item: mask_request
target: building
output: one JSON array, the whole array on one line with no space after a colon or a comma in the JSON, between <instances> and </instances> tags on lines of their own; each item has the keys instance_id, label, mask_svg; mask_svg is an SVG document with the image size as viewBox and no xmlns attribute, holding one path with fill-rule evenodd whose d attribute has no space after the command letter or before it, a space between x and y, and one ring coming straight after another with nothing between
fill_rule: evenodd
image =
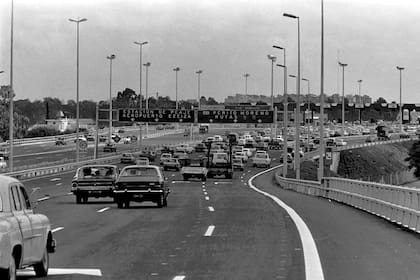
<instances>
[{"instance_id":1,"label":"building","mask_svg":"<svg viewBox=\"0 0 420 280\"><path fill-rule=\"evenodd\" d=\"M76 119L72 119L65 117L61 118L53 119L47 119L46 122L47 125L54 127L61 132L63 132L67 130L76 130ZM95 120L91 119L79 119L79 129L82 130L88 130L96 126Z\"/></svg>"}]
</instances>

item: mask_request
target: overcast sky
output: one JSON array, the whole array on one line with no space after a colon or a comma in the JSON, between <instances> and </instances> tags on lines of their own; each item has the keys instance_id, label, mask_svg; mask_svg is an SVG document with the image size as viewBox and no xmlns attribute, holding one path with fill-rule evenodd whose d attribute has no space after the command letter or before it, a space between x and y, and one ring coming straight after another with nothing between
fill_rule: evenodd
<instances>
[{"instance_id":1,"label":"overcast sky","mask_svg":"<svg viewBox=\"0 0 420 280\"><path fill-rule=\"evenodd\" d=\"M127 87L139 91L139 48L133 41L150 41L143 49L143 62L152 62L149 71L149 93L175 97L175 74L172 69L177 66L181 68L179 75L179 99L197 98L197 70L202 68L201 83L201 94L222 101L226 96L244 92L244 73L249 73L248 94L270 94L271 64L266 54L279 55L278 63L283 63L283 53L270 47L274 44L286 47L289 73L296 74L297 64L297 21L281 16L285 12L300 16L302 76L310 80L312 93L320 94L320 0L97 0L14 0L15 11L14 30L14 86L17 99L41 99L48 96L66 100L76 98L76 24L69 22L68 18L84 17L89 20L80 24L80 99L98 100L109 98L109 62L105 56L112 54L116 55L113 65L113 94ZM374 100L381 96L389 102L394 100L399 101L399 75L396 65L407 67L403 74L403 102L420 103L419 89L420 85L420 0L325 0L325 91L327 95L337 92L337 58L349 65L345 71L345 94L358 94L358 80L362 79L362 94L370 95ZM0 85L9 84L10 64L10 16L11 0L1 0L0 5L0 69L5 71L0 77ZM283 94L283 73L281 68L275 67L275 94ZM289 79L289 92L296 92L294 80ZM143 71L143 94L145 91L145 71ZM302 84L302 93L306 93L307 86Z\"/></svg>"}]
</instances>

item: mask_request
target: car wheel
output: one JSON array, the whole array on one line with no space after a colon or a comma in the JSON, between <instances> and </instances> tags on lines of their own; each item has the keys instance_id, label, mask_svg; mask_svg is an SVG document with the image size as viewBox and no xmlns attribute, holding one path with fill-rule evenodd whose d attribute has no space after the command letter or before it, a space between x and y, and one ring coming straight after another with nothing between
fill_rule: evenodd
<instances>
[{"instance_id":1,"label":"car wheel","mask_svg":"<svg viewBox=\"0 0 420 280\"><path fill-rule=\"evenodd\" d=\"M117 200L117 207L121 209L122 207L123 209L123 201L119 200Z\"/></svg>"},{"instance_id":2,"label":"car wheel","mask_svg":"<svg viewBox=\"0 0 420 280\"><path fill-rule=\"evenodd\" d=\"M167 199L166 197L163 201L163 207L167 207Z\"/></svg>"},{"instance_id":3,"label":"car wheel","mask_svg":"<svg viewBox=\"0 0 420 280\"><path fill-rule=\"evenodd\" d=\"M88 201L88 196L83 196L82 199L83 203L87 203Z\"/></svg>"},{"instance_id":4,"label":"car wheel","mask_svg":"<svg viewBox=\"0 0 420 280\"><path fill-rule=\"evenodd\" d=\"M167 171L167 168L165 167L162 169L165 171Z\"/></svg>"},{"instance_id":5,"label":"car wheel","mask_svg":"<svg viewBox=\"0 0 420 280\"><path fill-rule=\"evenodd\" d=\"M49 255L46 247L45 247L43 256L41 261L37 263L33 266L35 273L37 277L43 277L47 276L49 267Z\"/></svg>"},{"instance_id":6,"label":"car wheel","mask_svg":"<svg viewBox=\"0 0 420 280\"><path fill-rule=\"evenodd\" d=\"M82 197L80 195L76 195L76 203L79 204L82 202Z\"/></svg>"},{"instance_id":7,"label":"car wheel","mask_svg":"<svg viewBox=\"0 0 420 280\"><path fill-rule=\"evenodd\" d=\"M205 182L206 180L206 176L204 174L201 179L201 181Z\"/></svg>"},{"instance_id":8,"label":"car wheel","mask_svg":"<svg viewBox=\"0 0 420 280\"><path fill-rule=\"evenodd\" d=\"M124 203L124 207L127 208L131 207L130 206L130 200L126 200Z\"/></svg>"},{"instance_id":9,"label":"car wheel","mask_svg":"<svg viewBox=\"0 0 420 280\"><path fill-rule=\"evenodd\" d=\"M188 176L183 176L183 180L186 181L188 181Z\"/></svg>"},{"instance_id":10,"label":"car wheel","mask_svg":"<svg viewBox=\"0 0 420 280\"><path fill-rule=\"evenodd\" d=\"M164 199L163 195L160 195L157 202L157 206L158 208L162 208L164 203Z\"/></svg>"}]
</instances>

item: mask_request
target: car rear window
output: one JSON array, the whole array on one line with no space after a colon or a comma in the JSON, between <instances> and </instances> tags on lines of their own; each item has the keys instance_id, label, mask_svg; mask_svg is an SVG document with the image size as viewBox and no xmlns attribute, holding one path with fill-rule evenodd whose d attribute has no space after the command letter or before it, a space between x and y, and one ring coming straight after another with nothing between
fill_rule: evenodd
<instances>
[{"instance_id":1,"label":"car rear window","mask_svg":"<svg viewBox=\"0 0 420 280\"><path fill-rule=\"evenodd\" d=\"M115 175L115 168L111 167L103 166L104 167L98 166L93 166L91 167L85 167L80 169L79 172L78 177L83 178L109 178Z\"/></svg>"},{"instance_id":2,"label":"car rear window","mask_svg":"<svg viewBox=\"0 0 420 280\"><path fill-rule=\"evenodd\" d=\"M129 167L131 168L126 168L121 172L120 176L124 177L141 176L153 177L158 176L158 174L157 170L153 168L141 167Z\"/></svg>"}]
</instances>

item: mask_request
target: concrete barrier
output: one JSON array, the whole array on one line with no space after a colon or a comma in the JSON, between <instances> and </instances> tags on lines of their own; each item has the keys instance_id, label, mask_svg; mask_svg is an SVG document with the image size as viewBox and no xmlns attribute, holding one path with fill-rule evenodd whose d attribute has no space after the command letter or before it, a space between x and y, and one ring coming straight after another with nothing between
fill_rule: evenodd
<instances>
[{"instance_id":1,"label":"concrete barrier","mask_svg":"<svg viewBox=\"0 0 420 280\"><path fill-rule=\"evenodd\" d=\"M278 185L285 189L293 190L304 194L316 196L337 201L370 213L407 228L413 231L420 233L420 190L411 188L383 184L338 178L324 178L319 182L291 179L282 177L280 173L275 173L275 179Z\"/></svg>"}]
</instances>

